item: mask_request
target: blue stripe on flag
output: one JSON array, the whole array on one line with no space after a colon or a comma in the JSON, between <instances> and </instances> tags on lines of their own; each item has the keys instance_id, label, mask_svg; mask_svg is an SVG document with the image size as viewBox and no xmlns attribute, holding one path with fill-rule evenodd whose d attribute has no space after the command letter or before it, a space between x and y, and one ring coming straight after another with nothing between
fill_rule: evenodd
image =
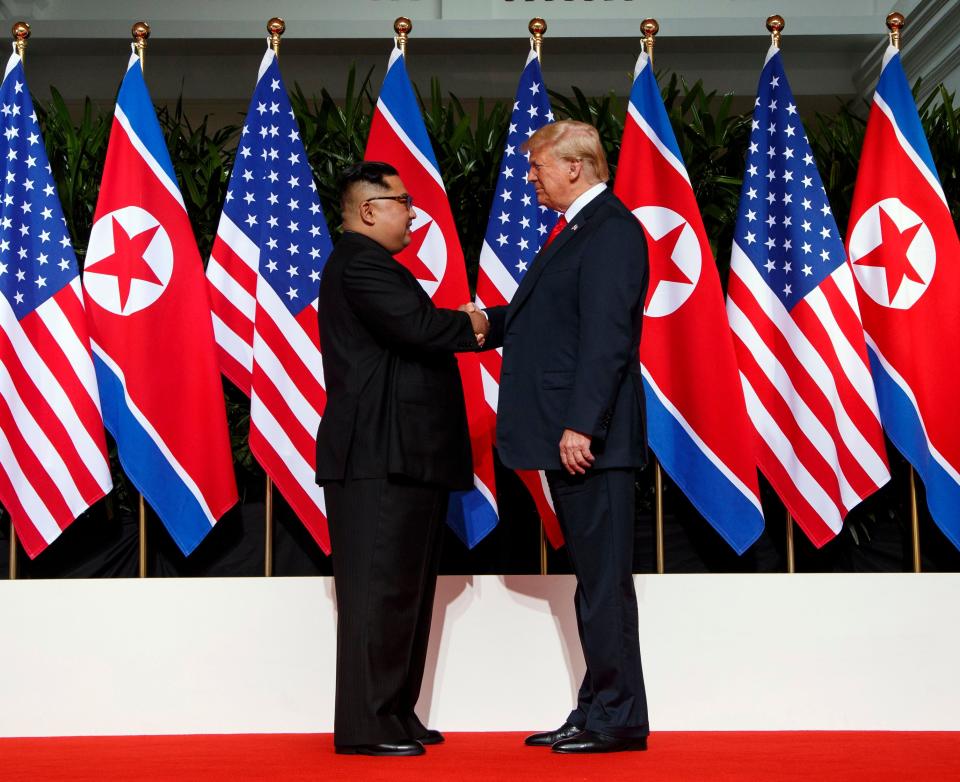
<instances>
[{"instance_id":1,"label":"blue stripe on flag","mask_svg":"<svg viewBox=\"0 0 960 782\"><path fill-rule=\"evenodd\" d=\"M717 468L664 406L650 384L644 378L649 442L667 473L698 510L737 553L741 554L758 539L764 528L764 520L762 514L746 495Z\"/></svg>"},{"instance_id":2,"label":"blue stripe on flag","mask_svg":"<svg viewBox=\"0 0 960 782\"><path fill-rule=\"evenodd\" d=\"M658 140L673 153L678 163L683 167L683 160L658 87L651 65L649 61L634 81L630 96L630 102L638 112L651 127Z\"/></svg>"},{"instance_id":3,"label":"blue stripe on flag","mask_svg":"<svg viewBox=\"0 0 960 782\"><path fill-rule=\"evenodd\" d=\"M447 519L447 523L465 545L471 549L492 531L497 524L498 520L497 512L482 493L476 489L465 491L451 492L450 496Z\"/></svg>"},{"instance_id":4,"label":"blue stripe on flag","mask_svg":"<svg viewBox=\"0 0 960 782\"><path fill-rule=\"evenodd\" d=\"M128 70L122 82L116 103L128 119L135 134L169 177L172 183L177 183L177 177L172 165L162 132L144 79L140 63L136 61Z\"/></svg>"},{"instance_id":5,"label":"blue stripe on flag","mask_svg":"<svg viewBox=\"0 0 960 782\"><path fill-rule=\"evenodd\" d=\"M380 97L391 114L420 152L433 166L437 173L439 173L438 165L429 139L415 94L405 68L405 57L398 55L389 69L382 86Z\"/></svg>"},{"instance_id":6,"label":"blue stripe on flag","mask_svg":"<svg viewBox=\"0 0 960 782\"><path fill-rule=\"evenodd\" d=\"M960 549L960 485L931 454L930 445L925 435L917 409L909 397L887 372L873 349L868 346L871 369L877 393L879 407L885 431L896 447L915 468L925 487L928 508L934 520L953 545Z\"/></svg>"},{"instance_id":7,"label":"blue stripe on flag","mask_svg":"<svg viewBox=\"0 0 960 782\"><path fill-rule=\"evenodd\" d=\"M132 413L126 404L122 382L98 356L93 355L105 425L117 443L119 460L126 474L141 491L147 502L165 521L166 527L185 556L190 554L210 531L212 527L203 508L148 433Z\"/></svg>"},{"instance_id":8,"label":"blue stripe on flag","mask_svg":"<svg viewBox=\"0 0 960 782\"><path fill-rule=\"evenodd\" d=\"M876 92L891 109L897 127L912 148L923 161L933 179L940 182L937 172L918 114L915 102L902 66L900 54L898 53L889 59L881 74L877 87Z\"/></svg>"}]
</instances>

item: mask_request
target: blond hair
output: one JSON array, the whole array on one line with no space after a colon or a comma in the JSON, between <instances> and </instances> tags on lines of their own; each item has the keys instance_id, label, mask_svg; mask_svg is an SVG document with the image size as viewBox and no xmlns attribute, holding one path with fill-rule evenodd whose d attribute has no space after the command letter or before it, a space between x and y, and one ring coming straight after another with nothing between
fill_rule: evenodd
<instances>
[{"instance_id":1,"label":"blond hair","mask_svg":"<svg viewBox=\"0 0 960 782\"><path fill-rule=\"evenodd\" d=\"M534 153L545 149L555 157L564 160L577 160L581 162L585 173L592 184L609 180L609 170L603 148L596 128L587 123L571 120L562 120L541 127L521 145L521 151Z\"/></svg>"}]
</instances>

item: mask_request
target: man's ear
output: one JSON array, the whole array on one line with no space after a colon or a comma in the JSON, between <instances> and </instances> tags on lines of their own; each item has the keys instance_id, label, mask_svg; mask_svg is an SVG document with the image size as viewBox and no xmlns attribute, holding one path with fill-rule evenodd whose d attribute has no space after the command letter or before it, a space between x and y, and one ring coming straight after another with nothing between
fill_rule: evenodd
<instances>
[{"instance_id":1,"label":"man's ear","mask_svg":"<svg viewBox=\"0 0 960 782\"><path fill-rule=\"evenodd\" d=\"M375 224L375 216L373 208L369 201L363 201L358 204L357 212L361 220L365 225L372 226Z\"/></svg>"},{"instance_id":2,"label":"man's ear","mask_svg":"<svg viewBox=\"0 0 960 782\"><path fill-rule=\"evenodd\" d=\"M576 159L573 159L566 161L568 165L568 177L571 182L576 181L581 175L583 167L582 161Z\"/></svg>"}]
</instances>

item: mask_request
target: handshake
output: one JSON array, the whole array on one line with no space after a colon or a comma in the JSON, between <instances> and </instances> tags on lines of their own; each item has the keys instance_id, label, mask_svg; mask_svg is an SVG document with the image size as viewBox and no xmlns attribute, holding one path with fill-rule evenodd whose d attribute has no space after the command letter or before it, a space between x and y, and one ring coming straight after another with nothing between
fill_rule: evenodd
<instances>
[{"instance_id":1,"label":"handshake","mask_svg":"<svg viewBox=\"0 0 960 782\"><path fill-rule=\"evenodd\" d=\"M459 311L465 312L469 315L478 346L483 347L486 336L489 332L490 324L485 313L481 310L472 302L468 302L458 307Z\"/></svg>"}]
</instances>

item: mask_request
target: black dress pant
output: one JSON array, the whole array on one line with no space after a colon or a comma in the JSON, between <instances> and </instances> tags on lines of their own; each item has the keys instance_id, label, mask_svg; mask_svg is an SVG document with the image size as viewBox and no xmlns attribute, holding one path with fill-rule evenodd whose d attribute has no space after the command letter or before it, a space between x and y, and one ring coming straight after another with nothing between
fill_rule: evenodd
<instances>
[{"instance_id":1,"label":"black dress pant","mask_svg":"<svg viewBox=\"0 0 960 782\"><path fill-rule=\"evenodd\" d=\"M634 543L634 469L601 469L574 476L564 471L547 471L547 478L568 552L577 580L575 603L579 634L587 669L578 696L578 703L566 721L581 728L621 738L640 737L650 733L638 637L638 611L632 571Z\"/></svg>"},{"instance_id":2,"label":"black dress pant","mask_svg":"<svg viewBox=\"0 0 960 782\"><path fill-rule=\"evenodd\" d=\"M426 729L414 712L423 677L439 563L441 524L446 514L448 490L392 478L346 480L325 485L338 611L335 742L338 746L391 742L425 736Z\"/></svg>"}]
</instances>

